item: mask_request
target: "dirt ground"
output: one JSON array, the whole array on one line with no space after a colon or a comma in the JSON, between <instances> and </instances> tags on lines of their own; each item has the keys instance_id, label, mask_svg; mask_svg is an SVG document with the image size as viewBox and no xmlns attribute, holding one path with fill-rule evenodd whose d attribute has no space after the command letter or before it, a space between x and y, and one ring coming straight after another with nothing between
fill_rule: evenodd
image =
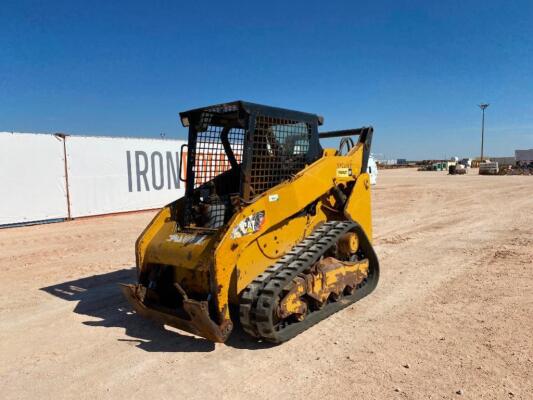
<instances>
[{"instance_id":1,"label":"dirt ground","mask_svg":"<svg viewBox=\"0 0 533 400\"><path fill-rule=\"evenodd\" d=\"M215 345L197 337L160 328L134 314L121 296L117 283L134 281L134 241L154 212L79 220L71 222L0 230L0 396L4 399L32 398L257 399L287 398L330 399L533 399L533 177L524 176L449 176L441 172L419 172L412 170L382 170L373 194L373 207L376 250L381 262L381 279L374 293L281 346L271 346L250 341L240 332L234 333L228 343Z\"/></svg>"}]
</instances>

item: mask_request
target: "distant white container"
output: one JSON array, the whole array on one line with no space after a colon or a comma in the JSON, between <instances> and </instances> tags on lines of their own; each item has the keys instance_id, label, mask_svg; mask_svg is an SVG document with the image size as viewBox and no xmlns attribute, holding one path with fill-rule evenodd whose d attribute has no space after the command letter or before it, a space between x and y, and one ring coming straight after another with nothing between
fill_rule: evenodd
<instances>
[{"instance_id":1,"label":"distant white container","mask_svg":"<svg viewBox=\"0 0 533 400\"><path fill-rule=\"evenodd\" d=\"M377 165L372 155L370 155L368 160L367 171L370 177L370 181L371 185L376 185L377 181L378 171Z\"/></svg>"},{"instance_id":2,"label":"distant white container","mask_svg":"<svg viewBox=\"0 0 533 400\"><path fill-rule=\"evenodd\" d=\"M453 157L451 157L450 161L457 162L459 161L459 158L455 156Z\"/></svg>"}]
</instances>

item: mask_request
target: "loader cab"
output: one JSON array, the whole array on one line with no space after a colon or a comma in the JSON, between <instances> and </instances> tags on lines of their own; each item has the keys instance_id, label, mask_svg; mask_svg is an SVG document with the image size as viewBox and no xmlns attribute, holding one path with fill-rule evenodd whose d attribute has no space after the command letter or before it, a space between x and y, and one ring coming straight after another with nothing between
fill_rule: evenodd
<instances>
[{"instance_id":1,"label":"loader cab","mask_svg":"<svg viewBox=\"0 0 533 400\"><path fill-rule=\"evenodd\" d=\"M323 154L318 135L318 127L323 121L318 115L260 105L241 101L236 101L192 110L180 113L181 121L184 126L189 128L187 162L180 174L185 176L186 187L185 196L185 208L181 225L213 229L220 229L242 205L252 202L260 194L293 176L307 165L317 160Z\"/></svg>"}]
</instances>

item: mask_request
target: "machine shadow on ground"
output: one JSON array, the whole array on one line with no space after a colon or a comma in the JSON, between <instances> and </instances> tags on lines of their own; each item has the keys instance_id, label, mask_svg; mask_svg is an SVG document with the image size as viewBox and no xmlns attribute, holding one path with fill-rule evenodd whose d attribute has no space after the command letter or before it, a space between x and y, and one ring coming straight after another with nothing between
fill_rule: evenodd
<instances>
[{"instance_id":1,"label":"machine shadow on ground","mask_svg":"<svg viewBox=\"0 0 533 400\"><path fill-rule=\"evenodd\" d=\"M125 299L119 287L119 283L133 283L136 279L135 268L130 268L79 279L41 288L41 290L67 301L77 301L78 303L73 311L78 314L101 319L98 321L85 321L83 325L95 327L116 327L125 329L125 334L132 339L118 339L122 341L136 342L138 348L150 352L209 352L215 350L215 344L205 339L189 335L182 335L137 315ZM226 345L236 348L252 350L257 350L272 347L270 344L257 342L245 334L240 327L236 326Z\"/></svg>"}]
</instances>

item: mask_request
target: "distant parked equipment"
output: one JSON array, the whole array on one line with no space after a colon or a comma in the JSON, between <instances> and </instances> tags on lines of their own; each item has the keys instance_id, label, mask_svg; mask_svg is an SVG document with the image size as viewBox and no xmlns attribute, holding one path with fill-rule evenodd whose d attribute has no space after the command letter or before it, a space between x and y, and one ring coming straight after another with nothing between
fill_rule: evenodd
<instances>
[{"instance_id":1,"label":"distant parked equipment","mask_svg":"<svg viewBox=\"0 0 533 400\"><path fill-rule=\"evenodd\" d=\"M467 169L464 165L457 163L459 164L453 165L449 165L448 170L450 175L460 175L465 174L467 173Z\"/></svg>"},{"instance_id":2,"label":"distant parked equipment","mask_svg":"<svg viewBox=\"0 0 533 400\"><path fill-rule=\"evenodd\" d=\"M482 175L497 175L499 171L499 169L498 162L492 162L487 160L487 161L480 163L479 168L479 174Z\"/></svg>"},{"instance_id":3,"label":"distant parked equipment","mask_svg":"<svg viewBox=\"0 0 533 400\"><path fill-rule=\"evenodd\" d=\"M460 164L466 167L466 168L470 168L472 165L472 160L469 158L464 158L460 160L459 163Z\"/></svg>"},{"instance_id":4,"label":"distant parked equipment","mask_svg":"<svg viewBox=\"0 0 533 400\"><path fill-rule=\"evenodd\" d=\"M379 166L392 165L397 165L397 160L395 159L379 159L375 161L379 164L381 165Z\"/></svg>"}]
</instances>

